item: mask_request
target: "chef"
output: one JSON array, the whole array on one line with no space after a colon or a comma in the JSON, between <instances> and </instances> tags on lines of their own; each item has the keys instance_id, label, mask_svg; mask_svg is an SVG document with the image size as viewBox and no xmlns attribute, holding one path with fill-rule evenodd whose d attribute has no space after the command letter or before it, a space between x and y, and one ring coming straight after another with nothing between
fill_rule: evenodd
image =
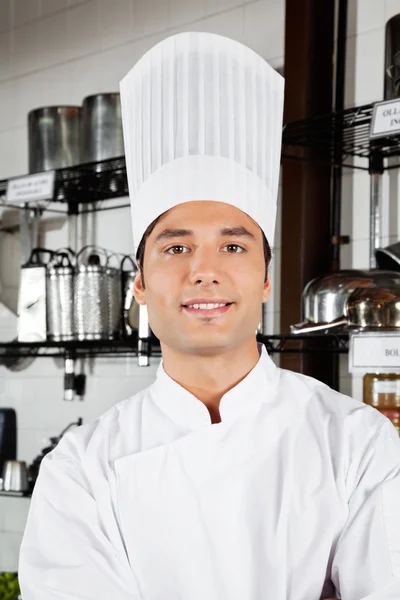
<instances>
[{"instance_id":1,"label":"chef","mask_svg":"<svg viewBox=\"0 0 400 600\"><path fill-rule=\"evenodd\" d=\"M268 300L271 289L269 270L275 223L282 123L283 79L251 49L226 38L204 33L185 33L168 38L149 51L121 82L122 110L134 238L140 270L135 282L135 298L147 308L151 328L161 341L162 360L154 383L93 422L70 432L43 461L33 497L21 550L19 571L23 600L316 600L334 597L350 600L400 600L400 443L393 425L376 410L340 394L314 379L276 367L255 336L263 302Z\"/></svg>"}]
</instances>

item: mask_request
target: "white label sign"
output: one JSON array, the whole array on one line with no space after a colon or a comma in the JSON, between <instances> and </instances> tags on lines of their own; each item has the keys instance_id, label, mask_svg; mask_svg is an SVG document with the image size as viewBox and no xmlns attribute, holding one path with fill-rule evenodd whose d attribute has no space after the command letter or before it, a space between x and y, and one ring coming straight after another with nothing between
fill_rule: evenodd
<instances>
[{"instance_id":1,"label":"white label sign","mask_svg":"<svg viewBox=\"0 0 400 600\"><path fill-rule=\"evenodd\" d=\"M350 335L349 362L349 371L352 373L361 373L378 372L385 373L400 372L400 333L377 332L371 333L361 333Z\"/></svg>"},{"instance_id":2,"label":"white label sign","mask_svg":"<svg viewBox=\"0 0 400 600\"><path fill-rule=\"evenodd\" d=\"M11 179L7 183L6 204L18 204L33 203L38 201L49 200L53 198L54 193L55 175L55 170Z\"/></svg>"},{"instance_id":3,"label":"white label sign","mask_svg":"<svg viewBox=\"0 0 400 600\"><path fill-rule=\"evenodd\" d=\"M400 100L397 99L378 103L374 105L373 115L372 118L370 136L372 139L394 135L400 133Z\"/></svg>"}]
</instances>

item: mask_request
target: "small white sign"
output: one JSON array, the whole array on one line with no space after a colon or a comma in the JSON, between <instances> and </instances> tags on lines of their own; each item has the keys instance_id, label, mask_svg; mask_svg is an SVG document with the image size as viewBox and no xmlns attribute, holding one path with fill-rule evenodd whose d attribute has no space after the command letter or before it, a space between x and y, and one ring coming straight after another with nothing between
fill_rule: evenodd
<instances>
[{"instance_id":1,"label":"small white sign","mask_svg":"<svg viewBox=\"0 0 400 600\"><path fill-rule=\"evenodd\" d=\"M375 139L375 138L386 137L400 133L400 100L398 99L376 103L374 106L371 125L370 138Z\"/></svg>"},{"instance_id":2,"label":"small white sign","mask_svg":"<svg viewBox=\"0 0 400 600\"><path fill-rule=\"evenodd\" d=\"M349 372L358 374L375 372L386 373L400 372L400 332L364 332L350 335L349 360Z\"/></svg>"},{"instance_id":3,"label":"small white sign","mask_svg":"<svg viewBox=\"0 0 400 600\"><path fill-rule=\"evenodd\" d=\"M55 175L55 170L11 179L8 180L6 198L6 204L18 204L34 203L39 201L50 200L53 198L54 193Z\"/></svg>"}]
</instances>

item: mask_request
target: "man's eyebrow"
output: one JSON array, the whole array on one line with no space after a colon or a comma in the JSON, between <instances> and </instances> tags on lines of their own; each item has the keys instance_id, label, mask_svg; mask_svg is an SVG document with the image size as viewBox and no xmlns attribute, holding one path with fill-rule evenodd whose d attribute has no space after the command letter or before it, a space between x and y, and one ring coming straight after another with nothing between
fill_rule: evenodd
<instances>
[{"instance_id":1,"label":"man's eyebrow","mask_svg":"<svg viewBox=\"0 0 400 600\"><path fill-rule=\"evenodd\" d=\"M230 227L221 229L220 234L224 237L246 237L250 239L255 240L256 238L253 234L244 227L243 226L240 226L236 227Z\"/></svg>"},{"instance_id":2,"label":"man's eyebrow","mask_svg":"<svg viewBox=\"0 0 400 600\"><path fill-rule=\"evenodd\" d=\"M186 237L193 235L193 230L185 229L167 228L162 231L157 237L155 241L157 243L164 240L173 238Z\"/></svg>"},{"instance_id":3,"label":"man's eyebrow","mask_svg":"<svg viewBox=\"0 0 400 600\"><path fill-rule=\"evenodd\" d=\"M155 241L157 243L169 239L179 238L193 236L194 234L193 230L188 229L176 228L166 228L158 235ZM256 240L255 236L243 226L239 226L235 227L225 227L220 230L220 235L223 237L245 237L249 239Z\"/></svg>"}]
</instances>

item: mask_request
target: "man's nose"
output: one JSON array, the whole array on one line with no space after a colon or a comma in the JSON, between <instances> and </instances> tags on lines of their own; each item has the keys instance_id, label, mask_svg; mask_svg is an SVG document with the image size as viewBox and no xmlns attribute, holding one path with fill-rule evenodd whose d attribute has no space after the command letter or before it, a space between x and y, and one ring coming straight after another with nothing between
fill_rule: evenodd
<instances>
[{"instance_id":1,"label":"man's nose","mask_svg":"<svg viewBox=\"0 0 400 600\"><path fill-rule=\"evenodd\" d=\"M221 278L220 265L220 257L215 249L197 249L191 263L190 272L190 280L193 285L207 285L218 284Z\"/></svg>"}]
</instances>

